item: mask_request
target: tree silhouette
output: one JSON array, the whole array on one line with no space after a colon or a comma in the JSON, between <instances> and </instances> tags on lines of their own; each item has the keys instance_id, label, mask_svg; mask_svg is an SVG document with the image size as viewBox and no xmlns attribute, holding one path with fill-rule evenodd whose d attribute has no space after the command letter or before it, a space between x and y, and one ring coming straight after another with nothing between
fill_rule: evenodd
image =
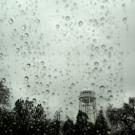
<instances>
[{"instance_id":1,"label":"tree silhouette","mask_svg":"<svg viewBox=\"0 0 135 135\"><path fill-rule=\"evenodd\" d=\"M4 87L4 80L6 79L2 79L0 82L0 104L7 105L8 105L9 101L10 92L9 91L9 87L8 89L5 85Z\"/></svg>"},{"instance_id":2,"label":"tree silhouette","mask_svg":"<svg viewBox=\"0 0 135 135\"><path fill-rule=\"evenodd\" d=\"M79 111L77 116L77 120L75 126L75 135L87 135L92 134L90 135L95 135L94 126L92 123L88 122L88 117L86 113L81 111Z\"/></svg>"},{"instance_id":3,"label":"tree silhouette","mask_svg":"<svg viewBox=\"0 0 135 135\"><path fill-rule=\"evenodd\" d=\"M128 103L130 104L124 103L122 108L109 108L107 111L107 115L109 119L109 121L111 125L113 131L112 132L118 133L118 132L122 134L129 135L134 135L135 133L135 108L133 104L134 103Z\"/></svg>"},{"instance_id":4,"label":"tree silhouette","mask_svg":"<svg viewBox=\"0 0 135 135\"><path fill-rule=\"evenodd\" d=\"M5 106L1 105L0 108L0 135L62 135L60 134L67 135L109 135L107 134L116 135L134 135L135 133L135 98L131 98L129 99L129 103L124 103L122 107L120 108L115 108L109 107L106 112L108 120L106 117L105 119L102 108L99 112L97 116L95 124L91 123L86 113L81 111L79 111L77 115L75 125L73 122L69 117L64 123L63 127L61 128L62 123L59 118L59 114L56 118L52 119L47 119L46 116L43 106L40 104L35 105L34 101L35 100L31 101L27 98L26 100L19 99L15 102L15 106L14 108L10 110ZM4 86L3 81L0 81L0 104L4 104L6 105L8 104L9 96L9 90L8 88ZM109 127L110 127L111 131L110 133ZM109 122L109 126L108 125Z\"/></svg>"},{"instance_id":5,"label":"tree silhouette","mask_svg":"<svg viewBox=\"0 0 135 135\"><path fill-rule=\"evenodd\" d=\"M33 101L29 101L27 98L25 101L21 99L20 99L16 101L15 106L14 108L16 121L18 125L17 128L17 132L23 134L34 134L41 135L45 133L46 129L46 116L44 112L44 110L41 104L39 104L36 106L35 106Z\"/></svg>"},{"instance_id":6,"label":"tree silhouette","mask_svg":"<svg viewBox=\"0 0 135 135\"><path fill-rule=\"evenodd\" d=\"M98 114L95 124L96 134L99 135L108 135L109 128L106 120L103 113L103 110L101 109Z\"/></svg>"},{"instance_id":7,"label":"tree silhouette","mask_svg":"<svg viewBox=\"0 0 135 135\"><path fill-rule=\"evenodd\" d=\"M62 131L63 131L63 135L73 135L74 133L74 125L73 121L69 118L65 121Z\"/></svg>"}]
</instances>

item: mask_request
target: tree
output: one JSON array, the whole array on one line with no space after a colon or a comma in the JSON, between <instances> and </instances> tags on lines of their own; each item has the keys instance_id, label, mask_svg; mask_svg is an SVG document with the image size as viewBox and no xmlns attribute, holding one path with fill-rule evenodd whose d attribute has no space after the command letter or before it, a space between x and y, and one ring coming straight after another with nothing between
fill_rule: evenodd
<instances>
[{"instance_id":1,"label":"tree","mask_svg":"<svg viewBox=\"0 0 135 135\"><path fill-rule=\"evenodd\" d=\"M41 104L39 104L36 106L35 106L33 101L29 101L29 99L24 100L20 99L18 99L15 104L14 110L15 112L15 117L17 124L18 124L17 129L18 134L34 134L41 135L45 133L46 121L46 115L44 114L44 110Z\"/></svg>"},{"instance_id":2,"label":"tree","mask_svg":"<svg viewBox=\"0 0 135 135\"><path fill-rule=\"evenodd\" d=\"M65 121L62 131L63 131L63 135L73 135L74 133L74 125L73 121L69 118Z\"/></svg>"},{"instance_id":3,"label":"tree","mask_svg":"<svg viewBox=\"0 0 135 135\"><path fill-rule=\"evenodd\" d=\"M5 108L3 107L5 106L0 107L0 135L37 135L50 135L50 131L49 128L50 128L48 120L46 118L46 114L45 116L44 110L41 104L35 105L34 105L33 101L29 101L27 98L26 100L18 99L15 104L15 106L13 110L10 110L10 111ZM53 121L53 128L57 134L54 135L58 135L59 127L59 123L56 122L58 121Z\"/></svg>"},{"instance_id":4,"label":"tree","mask_svg":"<svg viewBox=\"0 0 135 135\"><path fill-rule=\"evenodd\" d=\"M14 112L10 111L9 111L5 108L0 108L0 135L16 135L18 134L15 134L16 128L17 125L16 125L14 117Z\"/></svg>"},{"instance_id":5,"label":"tree","mask_svg":"<svg viewBox=\"0 0 135 135\"><path fill-rule=\"evenodd\" d=\"M95 125L93 123L89 122L87 124L87 128L86 135L95 135L96 133L95 129Z\"/></svg>"},{"instance_id":6,"label":"tree","mask_svg":"<svg viewBox=\"0 0 135 135\"><path fill-rule=\"evenodd\" d=\"M29 130L29 124L31 120L32 113L34 110L34 106L33 102L28 100L28 99L24 101L25 100L19 99L15 102L14 113L15 111L15 118L17 125L17 126L16 130L17 134L23 134L21 135L26 134L28 134Z\"/></svg>"},{"instance_id":7,"label":"tree","mask_svg":"<svg viewBox=\"0 0 135 135\"><path fill-rule=\"evenodd\" d=\"M112 132L114 128L115 130L116 135L118 132L125 135L134 135L135 133L135 107L132 103L126 104L128 103L124 103L123 106L124 107L118 108L109 108L107 111L107 116L111 125L112 129Z\"/></svg>"},{"instance_id":8,"label":"tree","mask_svg":"<svg viewBox=\"0 0 135 135\"><path fill-rule=\"evenodd\" d=\"M95 127L97 135L108 135L109 128L106 120L103 113L103 110L101 109L98 114L95 124Z\"/></svg>"},{"instance_id":9,"label":"tree","mask_svg":"<svg viewBox=\"0 0 135 135\"><path fill-rule=\"evenodd\" d=\"M9 91L9 87L8 89L5 85L4 87L4 80L6 79L4 79L0 81L0 104L4 105L8 105L9 101L10 92Z\"/></svg>"},{"instance_id":10,"label":"tree","mask_svg":"<svg viewBox=\"0 0 135 135\"><path fill-rule=\"evenodd\" d=\"M77 120L75 126L75 135L87 135L92 134L90 135L95 135L94 126L92 123L88 122L88 117L86 113L81 111L79 111L77 116Z\"/></svg>"}]
</instances>

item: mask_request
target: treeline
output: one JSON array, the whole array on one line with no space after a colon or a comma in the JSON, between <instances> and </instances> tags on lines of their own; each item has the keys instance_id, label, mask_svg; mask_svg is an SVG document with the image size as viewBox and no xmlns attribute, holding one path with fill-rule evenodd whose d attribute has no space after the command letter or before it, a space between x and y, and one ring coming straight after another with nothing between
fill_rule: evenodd
<instances>
[{"instance_id":1,"label":"treeline","mask_svg":"<svg viewBox=\"0 0 135 135\"><path fill-rule=\"evenodd\" d=\"M79 111L76 117L76 121L74 123L72 119L68 118L64 121L61 121L59 118L49 119L46 116L46 112L41 104L35 105L34 100L30 101L29 99L24 100L20 99L17 100L13 109L11 110L6 109L6 107L1 106L0 109L0 135L111 135L134 135L135 133L135 102L134 98L130 98L129 103L127 104L125 103L122 108L116 108L108 107L106 113L106 117L105 117L102 109L98 112L97 116L96 121L94 124L90 122L89 122L87 114L81 111ZM0 82L0 92L3 96L2 98L0 94L0 104L4 104L8 103L8 97L9 97L7 88L3 86L2 82ZM5 90L6 94L3 94Z\"/></svg>"},{"instance_id":2,"label":"treeline","mask_svg":"<svg viewBox=\"0 0 135 135\"><path fill-rule=\"evenodd\" d=\"M108 119L111 126L111 133L115 135L135 135L135 97L131 98L129 98L129 103L125 103L124 102L123 107L119 108L115 108L109 107L106 112L107 116Z\"/></svg>"},{"instance_id":3,"label":"treeline","mask_svg":"<svg viewBox=\"0 0 135 135\"><path fill-rule=\"evenodd\" d=\"M75 123L69 118L64 122L58 119L53 119L51 120L46 118L46 115L44 109L41 104L36 105L35 106L33 101L18 99L15 104L15 107L10 111L4 108L0 108L0 135L61 135L59 134L66 135L100 135L106 135L109 133L109 129L106 121L104 115L103 117L103 112L101 109L100 111L95 124L91 123L88 121L88 117L86 113L79 111Z\"/></svg>"}]
</instances>

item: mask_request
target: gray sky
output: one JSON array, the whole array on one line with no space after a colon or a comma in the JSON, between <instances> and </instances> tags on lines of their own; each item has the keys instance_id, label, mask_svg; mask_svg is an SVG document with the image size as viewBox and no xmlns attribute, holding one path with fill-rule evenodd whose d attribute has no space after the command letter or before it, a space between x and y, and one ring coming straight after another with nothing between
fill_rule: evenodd
<instances>
[{"instance_id":1,"label":"gray sky","mask_svg":"<svg viewBox=\"0 0 135 135\"><path fill-rule=\"evenodd\" d=\"M49 107L48 111L51 112L50 116L53 115L56 110L63 109L63 117L66 115L75 116L78 109L78 98L80 91L86 88L95 91L97 96L97 107L106 106L109 104L114 104L114 106L120 106L125 101L127 101L129 96L134 96L135 81L135 65L134 61L135 55L134 37L135 25L135 4L134 0L56 0L9 0L0 0L0 70L0 76L1 78L5 77L7 80L7 84L12 93L11 104L13 104L15 100L21 97L24 98L28 97L33 98L37 98L37 101L43 103L44 107Z\"/></svg>"}]
</instances>

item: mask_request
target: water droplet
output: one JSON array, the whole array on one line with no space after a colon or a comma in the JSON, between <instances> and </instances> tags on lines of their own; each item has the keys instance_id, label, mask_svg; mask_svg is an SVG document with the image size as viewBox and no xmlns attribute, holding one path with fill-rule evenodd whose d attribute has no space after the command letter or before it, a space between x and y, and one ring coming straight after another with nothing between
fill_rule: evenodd
<instances>
[{"instance_id":1,"label":"water droplet","mask_svg":"<svg viewBox=\"0 0 135 135\"><path fill-rule=\"evenodd\" d=\"M25 76L25 80L28 81L29 79L29 77L27 76Z\"/></svg>"},{"instance_id":2,"label":"water droplet","mask_svg":"<svg viewBox=\"0 0 135 135\"><path fill-rule=\"evenodd\" d=\"M59 29L60 27L60 25L58 23L56 26L56 29Z\"/></svg>"},{"instance_id":3,"label":"water droplet","mask_svg":"<svg viewBox=\"0 0 135 135\"><path fill-rule=\"evenodd\" d=\"M29 68L31 67L31 64L29 63L27 63L26 67Z\"/></svg>"},{"instance_id":4,"label":"water droplet","mask_svg":"<svg viewBox=\"0 0 135 135\"><path fill-rule=\"evenodd\" d=\"M105 88L104 84L103 86L102 84L99 88L100 90L104 90Z\"/></svg>"},{"instance_id":5,"label":"water droplet","mask_svg":"<svg viewBox=\"0 0 135 135\"><path fill-rule=\"evenodd\" d=\"M11 17L8 22L10 23L8 24L13 24L14 22L14 21Z\"/></svg>"},{"instance_id":6,"label":"water droplet","mask_svg":"<svg viewBox=\"0 0 135 135\"><path fill-rule=\"evenodd\" d=\"M50 90L46 90L46 93L49 94L50 92Z\"/></svg>"},{"instance_id":7,"label":"water droplet","mask_svg":"<svg viewBox=\"0 0 135 135\"><path fill-rule=\"evenodd\" d=\"M26 38L30 37L29 36L29 33L25 33L24 36Z\"/></svg>"},{"instance_id":8,"label":"water droplet","mask_svg":"<svg viewBox=\"0 0 135 135\"><path fill-rule=\"evenodd\" d=\"M95 61L97 62L94 62L94 65L97 66L99 65L99 62Z\"/></svg>"},{"instance_id":9,"label":"water droplet","mask_svg":"<svg viewBox=\"0 0 135 135\"><path fill-rule=\"evenodd\" d=\"M25 31L26 29L26 25L22 25L22 30Z\"/></svg>"},{"instance_id":10,"label":"water droplet","mask_svg":"<svg viewBox=\"0 0 135 135\"><path fill-rule=\"evenodd\" d=\"M127 23L127 17L123 17L122 21L125 23Z\"/></svg>"},{"instance_id":11,"label":"water droplet","mask_svg":"<svg viewBox=\"0 0 135 135\"><path fill-rule=\"evenodd\" d=\"M80 26L84 25L83 24L83 21L79 21L78 24Z\"/></svg>"},{"instance_id":12,"label":"water droplet","mask_svg":"<svg viewBox=\"0 0 135 135\"><path fill-rule=\"evenodd\" d=\"M24 41L24 46L28 46L29 43L26 41L25 43Z\"/></svg>"},{"instance_id":13,"label":"water droplet","mask_svg":"<svg viewBox=\"0 0 135 135\"><path fill-rule=\"evenodd\" d=\"M70 16L66 16L65 20L66 18L66 21L68 21L70 20Z\"/></svg>"}]
</instances>

